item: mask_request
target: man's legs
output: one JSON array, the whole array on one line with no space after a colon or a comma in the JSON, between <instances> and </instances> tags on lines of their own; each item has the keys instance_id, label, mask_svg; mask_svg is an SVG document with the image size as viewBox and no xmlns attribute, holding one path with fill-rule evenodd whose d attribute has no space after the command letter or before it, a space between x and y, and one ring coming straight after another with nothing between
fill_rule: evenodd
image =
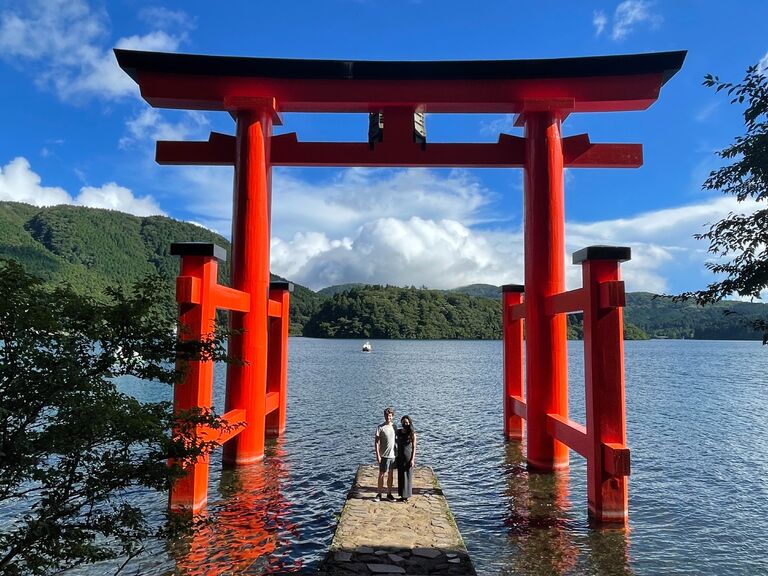
<instances>
[{"instance_id":1,"label":"man's legs","mask_svg":"<svg viewBox=\"0 0 768 576\"><path fill-rule=\"evenodd\" d=\"M380 467L378 478L378 492L377 496L379 496L380 497L383 491L385 470L383 470L381 466Z\"/></svg>"},{"instance_id":2,"label":"man's legs","mask_svg":"<svg viewBox=\"0 0 768 576\"><path fill-rule=\"evenodd\" d=\"M390 499L394 499L393 494L392 496L393 474L394 472L392 467L390 466L388 473L387 484L388 490L388 494L387 498Z\"/></svg>"}]
</instances>

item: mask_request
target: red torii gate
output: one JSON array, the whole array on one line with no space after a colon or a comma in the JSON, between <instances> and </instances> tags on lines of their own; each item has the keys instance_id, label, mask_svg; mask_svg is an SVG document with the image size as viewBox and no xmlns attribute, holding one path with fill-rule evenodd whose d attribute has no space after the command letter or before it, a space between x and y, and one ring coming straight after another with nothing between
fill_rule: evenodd
<instances>
[{"instance_id":1,"label":"red torii gate","mask_svg":"<svg viewBox=\"0 0 768 576\"><path fill-rule=\"evenodd\" d=\"M681 68L686 52L537 60L389 62L244 58L114 50L120 65L138 84L144 99L154 107L230 112L237 124L235 137L211 132L208 142L157 142L157 161L162 164L232 165L235 169L232 238L232 301L239 303L232 315L232 327L241 333L230 341L230 351L246 363L229 367L227 377L227 414L247 425L225 445L224 460L243 465L263 458L267 411L285 414L285 388L268 392L268 372L276 382L285 380L285 365L268 361L269 313L279 314L269 291L269 260L272 166L465 167L524 167L525 303L521 287L507 287L504 299L505 345L505 433L508 438L522 438L521 418L527 418L527 459L530 468L547 472L567 467L569 445L587 457L590 516L599 521L626 523L628 452L625 443L622 329L623 284L619 281L618 262L629 259L629 249L592 246L573 255L584 268L584 288L565 293L563 168L568 167L638 167L643 163L640 144L593 144L586 134L562 138L561 123L570 113L644 110L658 98L661 86ZM414 113L516 113L516 125L524 127L524 138L501 134L497 143L425 143L414 137ZM359 143L301 142L294 134L272 135L272 126L281 124L280 112L384 113L383 138ZM565 313L584 309L587 388L587 427L568 420ZM198 509L204 506L206 483L189 480L185 488L172 491L171 507ZM526 396L523 395L522 318L526 319ZM212 246L203 257L195 247L190 255L211 262L215 255ZM288 301L285 289L280 312L285 317ZM216 303L199 301L211 315Z\"/></svg>"}]
</instances>

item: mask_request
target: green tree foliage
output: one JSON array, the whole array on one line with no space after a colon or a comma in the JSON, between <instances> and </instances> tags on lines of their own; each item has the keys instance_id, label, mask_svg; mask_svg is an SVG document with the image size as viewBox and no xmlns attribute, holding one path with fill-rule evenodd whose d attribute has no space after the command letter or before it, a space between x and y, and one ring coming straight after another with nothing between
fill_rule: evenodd
<instances>
[{"instance_id":1,"label":"green tree foliage","mask_svg":"<svg viewBox=\"0 0 768 576\"><path fill-rule=\"evenodd\" d=\"M707 232L695 237L709 241L709 251L717 258L705 266L720 278L704 290L685 293L682 297L691 298L700 303L716 302L735 294L759 299L761 291L768 287L768 208L764 207L768 197L768 76L755 65L748 69L743 81L735 84L721 81L718 76L706 75L704 86L715 88L717 92L725 91L733 104L745 105L743 116L746 131L743 136L737 136L732 144L719 152L719 156L730 163L712 172L703 185L703 189L720 190L725 194L735 196L739 202L754 201L762 207L751 213L732 213L711 226ZM753 321L754 326L764 331L764 343L768 343L768 325L764 319Z\"/></svg>"},{"instance_id":2,"label":"green tree foliage","mask_svg":"<svg viewBox=\"0 0 768 576\"><path fill-rule=\"evenodd\" d=\"M305 336L344 338L439 339L496 339L501 338L500 303L494 300L472 297L459 293L447 294L441 291L387 286L367 286L353 288L336 294L324 302L305 328Z\"/></svg>"},{"instance_id":3,"label":"green tree foliage","mask_svg":"<svg viewBox=\"0 0 768 576\"><path fill-rule=\"evenodd\" d=\"M107 290L101 300L82 295L65 284L51 289L12 260L0 260L0 506L5 520L0 528L0 574L47 574L85 563L134 554L156 527L151 528L142 511L131 500L131 492L139 488L165 490L180 473L180 467L166 465L169 455L190 462L213 447L196 441L191 432L199 422L220 428L224 424L214 414L197 411L175 419L170 402L141 402L119 391L114 378L125 375L172 384L181 376L173 362L179 357L179 367L192 358L222 358L222 343L216 338L179 345L173 332L174 320L159 303L158 294L164 290L164 281L153 276L139 282L134 291ZM186 432L180 438L171 441L171 428Z\"/></svg>"},{"instance_id":4,"label":"green tree foliage","mask_svg":"<svg viewBox=\"0 0 768 576\"><path fill-rule=\"evenodd\" d=\"M636 292L627 294L627 306L624 310L625 325L634 324L653 338L741 340L755 340L761 338L759 334L748 324L762 317L765 313L765 304L727 301L701 306L691 299L682 300L667 298L660 298L650 293Z\"/></svg>"}]
</instances>

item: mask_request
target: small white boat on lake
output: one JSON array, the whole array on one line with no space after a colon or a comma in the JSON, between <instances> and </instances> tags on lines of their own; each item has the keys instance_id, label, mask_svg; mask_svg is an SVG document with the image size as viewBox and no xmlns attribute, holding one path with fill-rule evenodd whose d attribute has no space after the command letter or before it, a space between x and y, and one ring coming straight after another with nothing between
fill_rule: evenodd
<instances>
[{"instance_id":1,"label":"small white boat on lake","mask_svg":"<svg viewBox=\"0 0 768 576\"><path fill-rule=\"evenodd\" d=\"M370 352L372 351L372 347L370 342L368 341L366 341L362 346L362 351L365 352Z\"/></svg>"}]
</instances>

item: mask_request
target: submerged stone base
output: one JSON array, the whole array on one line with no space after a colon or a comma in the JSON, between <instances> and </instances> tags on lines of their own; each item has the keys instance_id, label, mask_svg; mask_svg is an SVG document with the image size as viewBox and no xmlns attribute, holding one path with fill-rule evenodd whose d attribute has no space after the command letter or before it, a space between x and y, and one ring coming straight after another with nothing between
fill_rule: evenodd
<instances>
[{"instance_id":1,"label":"submerged stone base","mask_svg":"<svg viewBox=\"0 0 768 576\"><path fill-rule=\"evenodd\" d=\"M475 571L435 474L430 467L415 467L413 496L406 502L383 500L376 502L378 468L374 466L360 465L353 486L348 495L328 554L320 566L318 573L325 576L383 574L433 575L475 575ZM393 493L397 498L396 475ZM386 479L383 497L386 497Z\"/></svg>"}]
</instances>

